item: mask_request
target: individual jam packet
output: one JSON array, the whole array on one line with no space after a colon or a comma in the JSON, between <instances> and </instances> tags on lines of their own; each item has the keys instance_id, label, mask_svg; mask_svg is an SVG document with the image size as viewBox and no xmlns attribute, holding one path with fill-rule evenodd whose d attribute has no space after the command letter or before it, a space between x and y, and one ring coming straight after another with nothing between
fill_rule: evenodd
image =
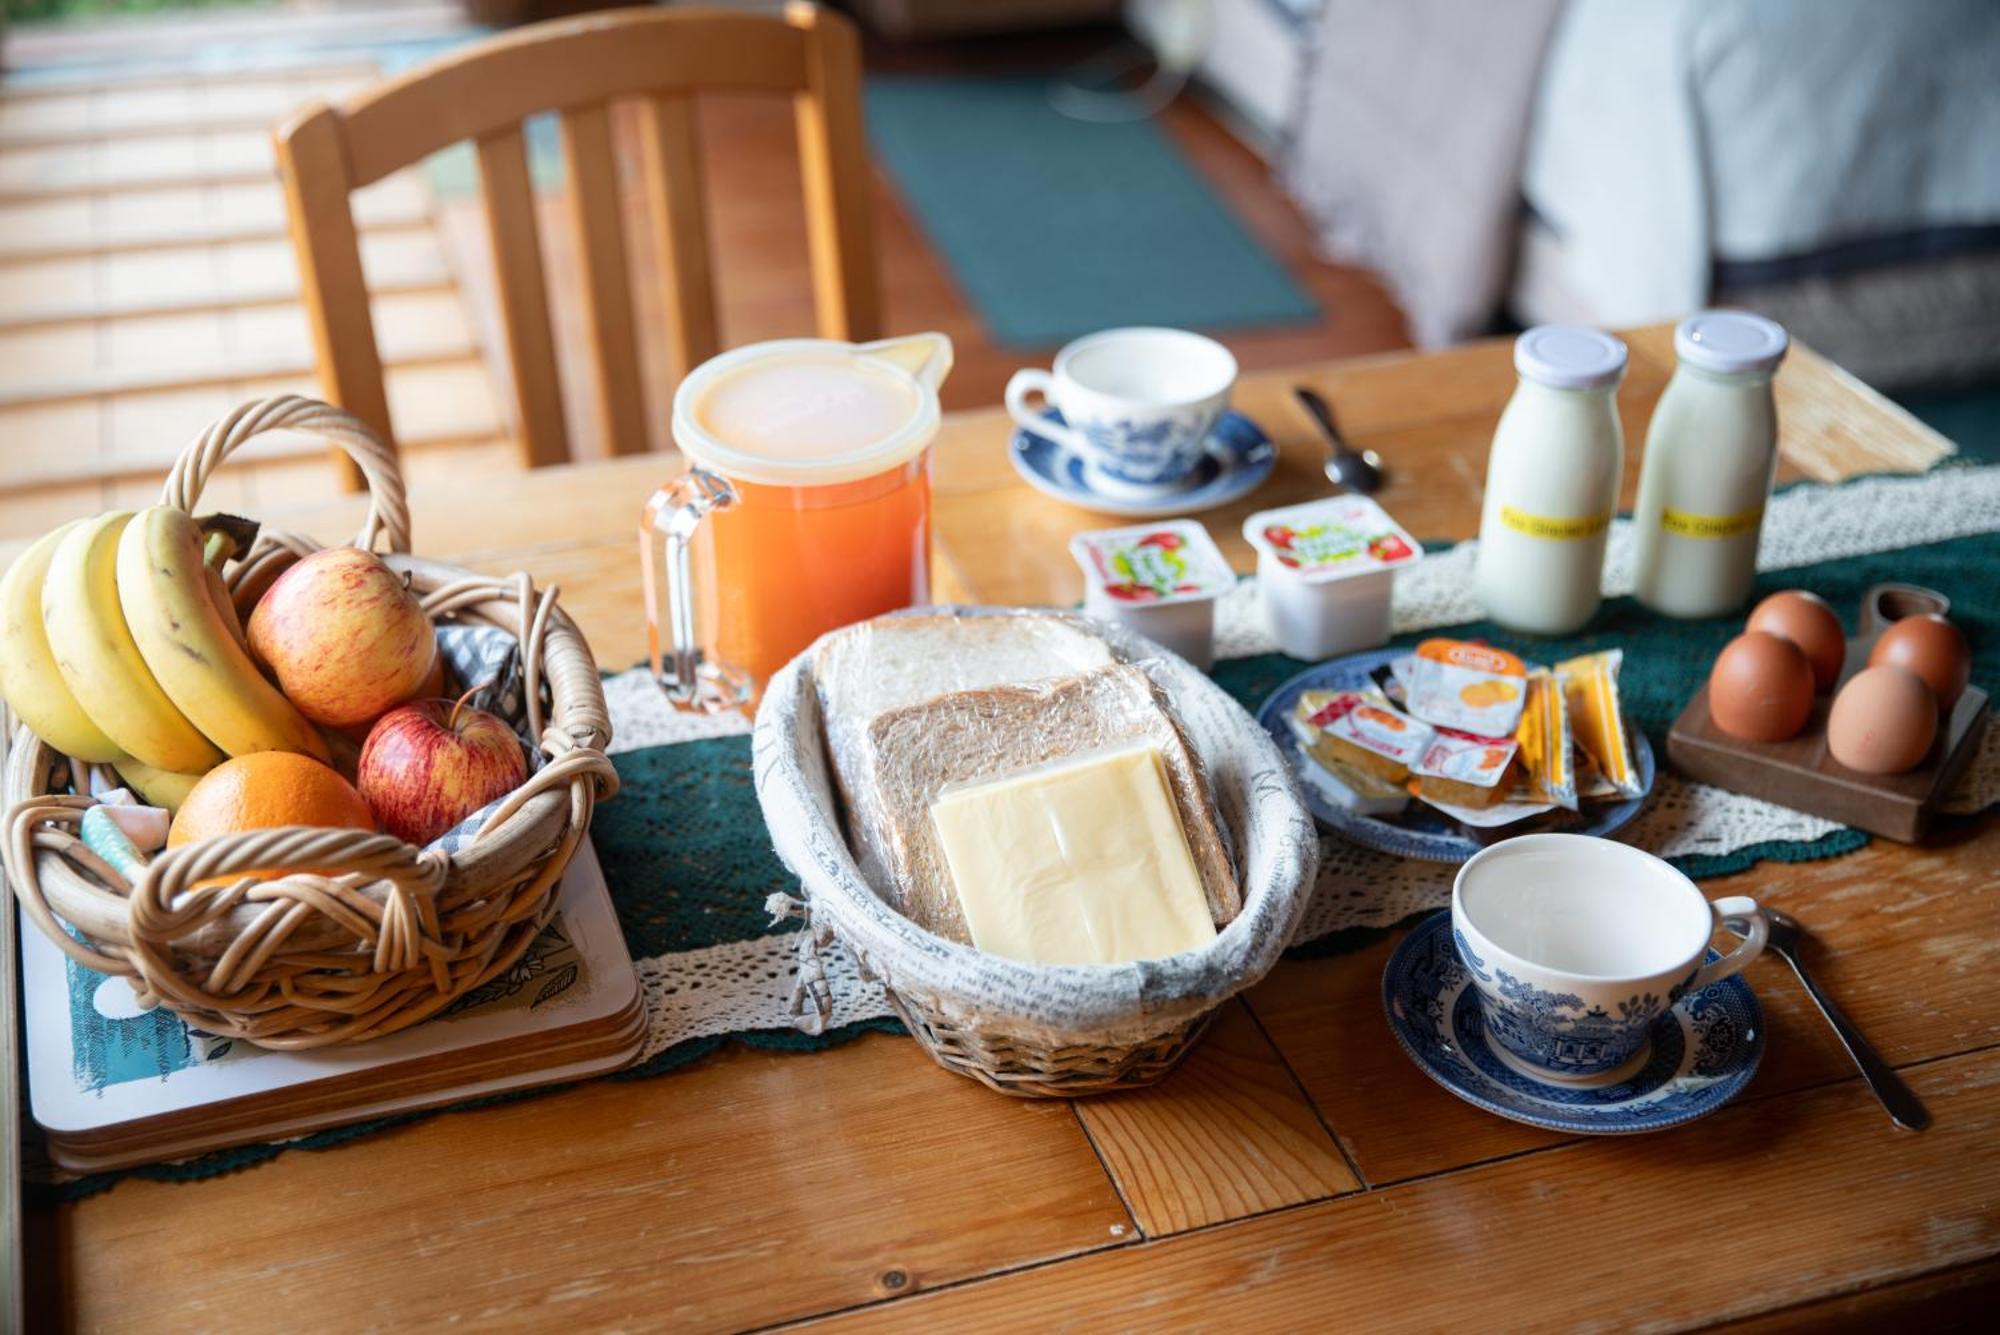
<instances>
[{"instance_id":1,"label":"individual jam packet","mask_svg":"<svg viewBox=\"0 0 2000 1335\"><path fill-rule=\"evenodd\" d=\"M1530 669L1527 679L1525 704L1515 738L1519 745L1526 793L1532 800L1552 803L1572 811L1578 810L1579 798L1566 694L1561 680L1547 668Z\"/></svg>"},{"instance_id":2,"label":"individual jam packet","mask_svg":"<svg viewBox=\"0 0 2000 1335\"><path fill-rule=\"evenodd\" d=\"M1563 679L1567 706L1576 742L1591 758L1599 775L1620 795L1630 798L1644 793L1633 760L1618 693L1618 675L1622 662L1622 650L1612 649L1573 658L1556 665L1555 672Z\"/></svg>"},{"instance_id":3,"label":"individual jam packet","mask_svg":"<svg viewBox=\"0 0 2000 1335\"><path fill-rule=\"evenodd\" d=\"M1418 795L1426 800L1482 809L1497 805L1507 794L1510 786L1506 782L1520 748L1516 740L1481 737L1451 729L1438 728L1411 770L1417 776Z\"/></svg>"},{"instance_id":4,"label":"individual jam packet","mask_svg":"<svg viewBox=\"0 0 2000 1335\"><path fill-rule=\"evenodd\" d=\"M1419 644L1408 677L1408 702L1410 713L1423 722L1491 738L1511 738L1519 724L1526 696L1526 667L1517 656L1485 644L1433 638Z\"/></svg>"},{"instance_id":5,"label":"individual jam packet","mask_svg":"<svg viewBox=\"0 0 2000 1335\"><path fill-rule=\"evenodd\" d=\"M1288 721L1306 762L1299 767L1301 778L1334 803L1357 814L1381 816L1398 814L1408 806L1409 796L1400 784L1342 761L1331 745L1325 744L1321 730L1309 723L1310 716L1328 703L1333 692L1304 692Z\"/></svg>"},{"instance_id":6,"label":"individual jam packet","mask_svg":"<svg viewBox=\"0 0 2000 1335\"><path fill-rule=\"evenodd\" d=\"M1325 695L1307 692L1316 707L1304 721L1319 732L1315 746L1323 746L1331 759L1391 782L1402 782L1433 736L1433 729L1395 708L1378 690L1333 692Z\"/></svg>"}]
</instances>

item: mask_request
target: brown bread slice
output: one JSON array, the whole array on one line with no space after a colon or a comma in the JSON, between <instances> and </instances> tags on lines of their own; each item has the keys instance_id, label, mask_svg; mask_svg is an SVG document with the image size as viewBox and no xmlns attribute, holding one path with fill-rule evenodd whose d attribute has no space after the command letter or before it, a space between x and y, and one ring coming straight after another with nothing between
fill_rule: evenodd
<instances>
[{"instance_id":1,"label":"brown bread slice","mask_svg":"<svg viewBox=\"0 0 2000 1335\"><path fill-rule=\"evenodd\" d=\"M1151 743L1162 755L1176 806L1216 924L1225 925L1241 910L1240 893L1203 767L1145 672L1123 664L1036 683L998 686L952 693L880 714L866 730L878 782L876 828L868 832L885 865L893 905L922 927L968 945L971 938L928 812L931 804L947 785L983 781L1054 760L1136 742Z\"/></svg>"}]
</instances>

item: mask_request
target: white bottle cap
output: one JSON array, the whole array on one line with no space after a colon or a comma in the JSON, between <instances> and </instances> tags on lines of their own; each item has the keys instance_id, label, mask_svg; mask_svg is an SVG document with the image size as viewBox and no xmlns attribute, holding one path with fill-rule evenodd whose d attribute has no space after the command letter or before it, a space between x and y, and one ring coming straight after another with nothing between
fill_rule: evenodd
<instances>
[{"instance_id":1,"label":"white bottle cap","mask_svg":"<svg viewBox=\"0 0 2000 1335\"><path fill-rule=\"evenodd\" d=\"M1720 374L1747 374L1774 371L1788 350L1788 335L1782 326L1767 318L1744 311L1721 309L1701 312L1682 321L1675 330L1675 352L1680 361Z\"/></svg>"},{"instance_id":2,"label":"white bottle cap","mask_svg":"<svg viewBox=\"0 0 2000 1335\"><path fill-rule=\"evenodd\" d=\"M1617 384L1627 366L1627 346L1618 338L1600 330L1579 326L1545 325L1529 329L1516 339L1514 355L1515 368L1522 377L1552 388L1580 390L1600 388Z\"/></svg>"}]
</instances>

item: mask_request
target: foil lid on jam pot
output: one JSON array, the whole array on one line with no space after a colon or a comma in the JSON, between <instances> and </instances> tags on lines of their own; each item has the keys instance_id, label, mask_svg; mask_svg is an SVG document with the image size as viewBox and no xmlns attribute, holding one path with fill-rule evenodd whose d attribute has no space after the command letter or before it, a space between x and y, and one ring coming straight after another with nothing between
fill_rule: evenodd
<instances>
[{"instance_id":1,"label":"foil lid on jam pot","mask_svg":"<svg viewBox=\"0 0 2000 1335\"><path fill-rule=\"evenodd\" d=\"M1243 537L1285 571L1311 582L1337 580L1413 564L1424 556L1422 546L1372 499L1354 495L1343 495L1253 514L1244 522Z\"/></svg>"},{"instance_id":2,"label":"foil lid on jam pot","mask_svg":"<svg viewBox=\"0 0 2000 1335\"><path fill-rule=\"evenodd\" d=\"M1070 550L1088 581L1087 602L1133 608L1214 599L1234 587L1236 577L1205 528L1198 521L1165 520L1117 529L1079 533L1071 539Z\"/></svg>"}]
</instances>

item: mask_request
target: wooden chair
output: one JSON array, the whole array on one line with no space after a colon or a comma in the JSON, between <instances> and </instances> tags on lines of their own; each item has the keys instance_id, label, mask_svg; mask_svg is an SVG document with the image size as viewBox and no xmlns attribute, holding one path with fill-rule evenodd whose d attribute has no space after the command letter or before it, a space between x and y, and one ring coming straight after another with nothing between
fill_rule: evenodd
<instances>
[{"instance_id":1,"label":"wooden chair","mask_svg":"<svg viewBox=\"0 0 2000 1335\"><path fill-rule=\"evenodd\" d=\"M646 449L645 411L609 113L612 102L637 102L653 243L668 284L668 343L675 379L719 350L694 107L694 95L707 91L752 91L793 95L800 150L818 328L825 337L863 341L880 336L881 314L861 116L859 46L850 21L809 3L791 3L780 17L701 8L619 10L533 25L444 56L336 106L312 106L276 132L276 146L323 394L394 440L349 194L458 141L474 140L514 393L520 456L529 467L563 462L569 453L522 121L536 113L558 112L582 276L582 304L593 355L598 416L615 452ZM342 471L350 490L360 482L350 465Z\"/></svg>"}]
</instances>

